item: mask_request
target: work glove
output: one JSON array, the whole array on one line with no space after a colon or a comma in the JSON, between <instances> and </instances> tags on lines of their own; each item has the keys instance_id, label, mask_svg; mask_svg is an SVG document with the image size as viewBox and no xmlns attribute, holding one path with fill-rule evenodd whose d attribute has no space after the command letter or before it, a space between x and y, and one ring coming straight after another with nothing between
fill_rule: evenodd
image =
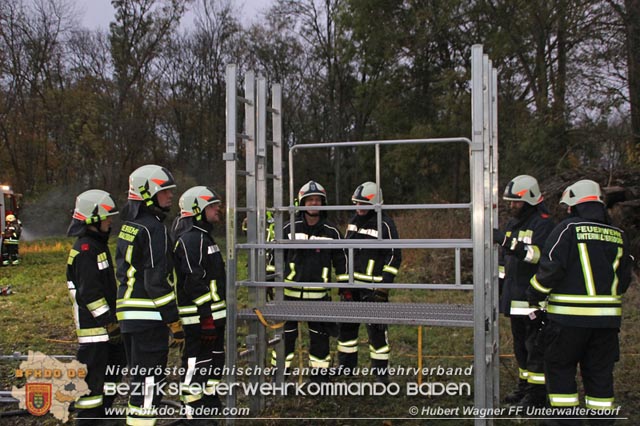
<instances>
[{"instance_id":1,"label":"work glove","mask_svg":"<svg viewBox=\"0 0 640 426\"><path fill-rule=\"evenodd\" d=\"M214 321L211 315L210 317L200 318L200 332L201 330L200 337L202 342L206 344L210 344L215 341L217 337L217 333Z\"/></svg>"},{"instance_id":2,"label":"work glove","mask_svg":"<svg viewBox=\"0 0 640 426\"><path fill-rule=\"evenodd\" d=\"M180 320L174 322L167 324L167 325L170 330L171 334L171 338L170 342L169 347L174 348L178 348L181 353L184 349L185 341L185 336L183 328Z\"/></svg>"},{"instance_id":3,"label":"work glove","mask_svg":"<svg viewBox=\"0 0 640 426\"><path fill-rule=\"evenodd\" d=\"M525 259L527 252L527 248L526 244L516 238L511 237L507 237L505 233L494 227L493 232L493 239L495 244L498 244L504 248L505 248L507 254L512 255L521 260Z\"/></svg>"},{"instance_id":4,"label":"work glove","mask_svg":"<svg viewBox=\"0 0 640 426\"><path fill-rule=\"evenodd\" d=\"M493 228L493 239L494 243L500 245L504 247L507 239L505 233L501 231L497 228Z\"/></svg>"},{"instance_id":5,"label":"work glove","mask_svg":"<svg viewBox=\"0 0 640 426\"><path fill-rule=\"evenodd\" d=\"M120 330L119 323L115 322L113 322L106 325L106 329L109 337L109 342L113 344L117 344L120 343L121 339L121 335Z\"/></svg>"},{"instance_id":6,"label":"work glove","mask_svg":"<svg viewBox=\"0 0 640 426\"><path fill-rule=\"evenodd\" d=\"M514 256L520 260L524 260L526 256L527 252L527 245L521 241L514 238L508 239L509 245L506 249L507 249L507 253Z\"/></svg>"},{"instance_id":7,"label":"work glove","mask_svg":"<svg viewBox=\"0 0 640 426\"><path fill-rule=\"evenodd\" d=\"M374 289L373 291L366 295L365 300L365 301L372 302L388 302L389 298L388 295L388 291L385 289Z\"/></svg>"},{"instance_id":8,"label":"work glove","mask_svg":"<svg viewBox=\"0 0 640 426\"><path fill-rule=\"evenodd\" d=\"M350 290L340 289L339 293L340 295L340 300L343 301L353 301L353 295L351 291Z\"/></svg>"},{"instance_id":9,"label":"work glove","mask_svg":"<svg viewBox=\"0 0 640 426\"><path fill-rule=\"evenodd\" d=\"M538 330L542 330L547 322L547 315L546 311L539 309L529 313L529 318L533 327Z\"/></svg>"}]
</instances>

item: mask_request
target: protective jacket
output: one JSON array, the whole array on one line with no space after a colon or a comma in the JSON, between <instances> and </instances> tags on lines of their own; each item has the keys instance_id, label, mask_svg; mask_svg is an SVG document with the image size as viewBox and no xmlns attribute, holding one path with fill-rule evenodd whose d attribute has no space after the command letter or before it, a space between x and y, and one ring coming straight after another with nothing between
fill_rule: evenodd
<instances>
[{"instance_id":1,"label":"protective jacket","mask_svg":"<svg viewBox=\"0 0 640 426\"><path fill-rule=\"evenodd\" d=\"M9 245L14 244L18 244L20 237L22 229L21 222L18 220L11 222L7 222L5 232L4 238L4 243Z\"/></svg>"},{"instance_id":2,"label":"protective jacket","mask_svg":"<svg viewBox=\"0 0 640 426\"><path fill-rule=\"evenodd\" d=\"M347 258L343 249L297 249L295 250L287 250L284 255L285 259L284 272L285 282L329 282L331 277L331 268L333 264L337 279L344 279L346 272ZM283 229L283 236L288 239L305 240L341 240L340 232L321 215L319 222L312 226L308 225L300 213L295 219L295 235L292 235L291 223L287 223ZM322 299L328 295L330 289L321 287L286 287L283 294L289 297L307 299Z\"/></svg>"},{"instance_id":3,"label":"protective jacket","mask_svg":"<svg viewBox=\"0 0 640 426\"><path fill-rule=\"evenodd\" d=\"M135 332L158 326L159 322L171 323L179 320L173 285L170 281L173 271L170 241L166 227L162 224L163 216L155 213L138 201L129 201L130 207L124 217L125 221L122 226L118 237L116 253L117 267L117 278L119 282L117 305L117 317L123 332Z\"/></svg>"},{"instance_id":4,"label":"protective jacket","mask_svg":"<svg viewBox=\"0 0 640 426\"><path fill-rule=\"evenodd\" d=\"M200 319L213 315L214 321L226 317L226 304L225 300L226 282L225 265L219 248L210 234L211 225L200 222L191 226L177 227L177 239L174 250L176 265L177 280L176 288L178 307L182 323L186 326L200 323ZM193 222L193 218L183 218L180 222Z\"/></svg>"},{"instance_id":5,"label":"protective jacket","mask_svg":"<svg viewBox=\"0 0 640 426\"><path fill-rule=\"evenodd\" d=\"M632 258L629 253L628 239L624 231L609 224L604 207L598 203L591 202L573 206L573 216L563 221L553 230L546 243L538 271L532 279L529 294L532 301L548 296L548 315L550 319L566 326L597 328L619 328L621 321L621 296L628 288L631 277Z\"/></svg>"},{"instance_id":6,"label":"protective jacket","mask_svg":"<svg viewBox=\"0 0 640 426\"><path fill-rule=\"evenodd\" d=\"M111 255L107 244L108 236L91 230L86 229L76 241L69 253L67 263L67 284L73 306L74 319L79 343L109 342L106 325L115 322L117 285L114 276Z\"/></svg>"},{"instance_id":7,"label":"protective jacket","mask_svg":"<svg viewBox=\"0 0 640 426\"><path fill-rule=\"evenodd\" d=\"M506 315L527 315L532 311L527 300L527 291L530 279L537 271L543 246L554 225L544 205L532 206L525 204L523 213L518 217L511 218L504 229L507 240L506 247L501 248L505 271L500 303L500 311Z\"/></svg>"},{"instance_id":8,"label":"protective jacket","mask_svg":"<svg viewBox=\"0 0 640 426\"><path fill-rule=\"evenodd\" d=\"M354 280L369 283L392 283L397 275L401 262L401 250L396 248L362 248L354 250ZM374 240L378 239L377 215L374 211L370 211L366 216L354 216L349 223L347 228L346 239L365 239ZM382 214L381 239L398 239L398 234L393 220L389 217Z\"/></svg>"}]
</instances>

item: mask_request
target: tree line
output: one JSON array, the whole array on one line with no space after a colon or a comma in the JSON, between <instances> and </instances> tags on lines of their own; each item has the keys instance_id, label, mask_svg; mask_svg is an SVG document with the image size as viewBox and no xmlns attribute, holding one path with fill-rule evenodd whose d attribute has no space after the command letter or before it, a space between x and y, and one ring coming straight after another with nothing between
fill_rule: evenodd
<instances>
[{"instance_id":1,"label":"tree line","mask_svg":"<svg viewBox=\"0 0 640 426\"><path fill-rule=\"evenodd\" d=\"M481 43L498 70L500 175L528 173L541 178L568 168L599 166L613 173L618 167L637 164L640 152L640 0L277 0L253 24L245 24L231 0L112 0L115 13L108 31L81 28L70 0L0 0L0 178L33 199L53 190L103 188L123 199L129 173L141 164L158 163L174 171L183 190L192 184L207 184L223 192L225 179L222 155L225 148L225 66L235 62L242 72L252 69L283 86L284 140L289 144L384 139L470 136L470 52L472 44ZM467 150L464 146L401 146L382 149L384 199L403 202L469 199ZM357 183L374 178L374 151L327 150L296 163L297 182L314 177L329 189L331 203L344 203ZM188 9L195 15L192 27L179 26Z\"/></svg>"}]
</instances>

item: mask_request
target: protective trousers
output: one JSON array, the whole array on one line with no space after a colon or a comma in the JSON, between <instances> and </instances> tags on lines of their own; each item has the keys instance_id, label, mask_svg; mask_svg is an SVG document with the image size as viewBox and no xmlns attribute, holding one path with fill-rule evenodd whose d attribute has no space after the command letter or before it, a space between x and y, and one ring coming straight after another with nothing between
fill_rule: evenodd
<instances>
[{"instance_id":1,"label":"protective trousers","mask_svg":"<svg viewBox=\"0 0 640 426\"><path fill-rule=\"evenodd\" d=\"M2 262L3 266L12 265L16 265L20 263L19 256L19 246L17 240L4 239L2 246Z\"/></svg>"},{"instance_id":2,"label":"protective trousers","mask_svg":"<svg viewBox=\"0 0 640 426\"><path fill-rule=\"evenodd\" d=\"M126 366L126 357L122 343L113 344L109 342L79 344L77 355L77 360L87 366L87 375L84 379L91 392L77 399L74 405L76 410L76 425L92 425L99 424L98 418L115 417L115 413L108 416L105 410L111 407L116 395L104 395L105 384L112 387L120 381L122 368Z\"/></svg>"},{"instance_id":3,"label":"protective trousers","mask_svg":"<svg viewBox=\"0 0 640 426\"><path fill-rule=\"evenodd\" d=\"M527 379L530 386L539 387L544 394L545 379L544 372L544 348L543 331L534 326L530 323L527 327L527 334L525 343L527 354L527 360L526 364L527 372Z\"/></svg>"},{"instance_id":4,"label":"protective trousers","mask_svg":"<svg viewBox=\"0 0 640 426\"><path fill-rule=\"evenodd\" d=\"M550 401L552 407L564 407L579 406L579 401L576 380L576 370L579 363L585 392L585 402L587 408L596 409L613 409L614 396L613 389L613 371L615 362L619 360L619 352L618 329L608 328L586 328L565 326L551 320L544 331L545 351L544 355L546 383Z\"/></svg>"},{"instance_id":5,"label":"protective trousers","mask_svg":"<svg viewBox=\"0 0 640 426\"><path fill-rule=\"evenodd\" d=\"M519 379L527 381L528 377L527 360L528 356L526 344L529 319L527 317L519 315L512 315L510 317L512 337L513 337L513 348L516 361L518 365Z\"/></svg>"},{"instance_id":6,"label":"protective trousers","mask_svg":"<svg viewBox=\"0 0 640 426\"><path fill-rule=\"evenodd\" d=\"M366 324L368 334L371 365L374 374L378 376L387 376L387 370L390 352L390 349L387 336L387 326L378 324ZM360 324L356 323L344 323L340 325L340 330L338 340L339 363L342 368L354 369L357 365L358 361L358 337Z\"/></svg>"},{"instance_id":7,"label":"protective trousers","mask_svg":"<svg viewBox=\"0 0 640 426\"><path fill-rule=\"evenodd\" d=\"M181 377L181 400L189 407L187 412L189 417L193 418L204 417L210 417L218 415L216 408L221 408L221 403L219 397L216 393L216 387L220 381L224 364L224 339L225 319L216 320L216 339L212 341L205 341L201 340L200 325L193 325L185 326L186 343L182 358L183 373ZM206 406L206 410L197 408Z\"/></svg>"},{"instance_id":8,"label":"protective trousers","mask_svg":"<svg viewBox=\"0 0 640 426\"><path fill-rule=\"evenodd\" d=\"M309 349L309 366L315 374L312 374L312 379L316 379L324 378L330 365L330 345L329 340L335 325L330 323L316 322L308 322L310 348ZM294 321L286 321L284 328L285 358L285 368L289 368L294 357L296 342L299 335L298 322ZM276 352L272 351L272 365L276 367ZM302 300L302 299L286 296L284 300ZM329 296L318 300L330 300Z\"/></svg>"},{"instance_id":9,"label":"protective trousers","mask_svg":"<svg viewBox=\"0 0 640 426\"><path fill-rule=\"evenodd\" d=\"M129 333L122 333L128 363L131 373L131 377L129 401L129 408L127 416L127 424L136 424L136 421L145 420L151 421L157 417L156 413L162 399L161 389L165 386L165 369L167 364L169 331L168 327L162 322L158 322L158 326L146 330Z\"/></svg>"}]
</instances>

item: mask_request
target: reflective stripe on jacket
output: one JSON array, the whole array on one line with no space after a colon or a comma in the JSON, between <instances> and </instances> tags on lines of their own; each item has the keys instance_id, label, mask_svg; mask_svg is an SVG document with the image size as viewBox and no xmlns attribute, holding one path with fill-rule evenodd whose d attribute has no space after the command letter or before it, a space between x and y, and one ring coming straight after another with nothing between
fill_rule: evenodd
<instances>
[{"instance_id":1,"label":"reflective stripe on jacket","mask_svg":"<svg viewBox=\"0 0 640 426\"><path fill-rule=\"evenodd\" d=\"M579 217L570 217L558 225L547 240L538 272L531 280L532 292L549 295L548 314L551 319L567 326L603 328L619 328L621 321L621 295L627 290L631 277L632 258L629 254L627 237L623 231L608 224L589 221Z\"/></svg>"},{"instance_id":2,"label":"reflective stripe on jacket","mask_svg":"<svg viewBox=\"0 0 640 426\"><path fill-rule=\"evenodd\" d=\"M199 324L201 318L213 316L214 320L226 318L226 281L225 264L220 249L207 230L195 225L187 231L178 236L174 251L176 275L176 290L179 313L184 325Z\"/></svg>"},{"instance_id":3,"label":"reflective stripe on jacket","mask_svg":"<svg viewBox=\"0 0 640 426\"><path fill-rule=\"evenodd\" d=\"M76 240L68 255L66 276L70 299L72 303L74 320L79 343L87 343L104 342L109 340L106 325L115 321L116 303L116 293L117 289L111 255L107 243L88 231L87 233Z\"/></svg>"},{"instance_id":4,"label":"reflective stripe on jacket","mask_svg":"<svg viewBox=\"0 0 640 426\"><path fill-rule=\"evenodd\" d=\"M285 261L284 270L284 282L313 282L326 283L331 281L331 272L333 267L336 277L336 281L346 273L347 258L344 249L324 249L314 248L312 249L304 249L286 250L284 254ZM309 226L300 214L295 219L295 235L292 235L291 223L287 223L283 228L283 236L288 239L305 240L341 240L340 232L322 216L317 224ZM293 286L284 288L284 294L290 297L304 299L321 299L330 294L330 289L321 287L305 287Z\"/></svg>"},{"instance_id":5,"label":"reflective stripe on jacket","mask_svg":"<svg viewBox=\"0 0 640 426\"><path fill-rule=\"evenodd\" d=\"M142 207L136 218L124 222L119 233L116 252L118 288L117 317L123 332L140 331L157 326L158 322L171 323L179 320L173 285L173 266L168 233L160 219Z\"/></svg>"}]
</instances>

